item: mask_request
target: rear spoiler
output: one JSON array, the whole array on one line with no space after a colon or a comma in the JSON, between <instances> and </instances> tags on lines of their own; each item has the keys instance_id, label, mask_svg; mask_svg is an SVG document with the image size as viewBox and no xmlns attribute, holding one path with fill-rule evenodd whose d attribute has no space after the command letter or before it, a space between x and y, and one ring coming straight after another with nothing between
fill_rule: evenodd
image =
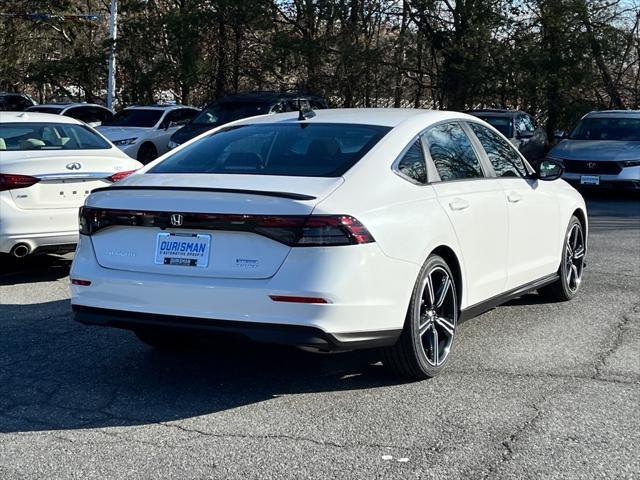
<instances>
[{"instance_id":1,"label":"rear spoiler","mask_svg":"<svg viewBox=\"0 0 640 480\"><path fill-rule=\"evenodd\" d=\"M195 187L182 187L160 186L153 186L117 185L97 188L91 192L111 191L116 190L160 190L183 191L196 191L253 195L267 196L285 198L305 201L317 199L314 196L296 193L288 192L253 190L225 188Z\"/></svg>"}]
</instances>

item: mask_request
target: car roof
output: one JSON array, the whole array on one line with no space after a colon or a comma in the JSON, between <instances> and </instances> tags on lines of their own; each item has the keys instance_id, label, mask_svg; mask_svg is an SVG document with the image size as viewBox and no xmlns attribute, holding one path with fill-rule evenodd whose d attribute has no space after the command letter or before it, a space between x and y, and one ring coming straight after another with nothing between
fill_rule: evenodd
<instances>
[{"instance_id":1,"label":"car roof","mask_svg":"<svg viewBox=\"0 0 640 480\"><path fill-rule=\"evenodd\" d=\"M47 123L70 124L74 124L83 125L83 123L70 117L54 114L35 112L0 112L0 123Z\"/></svg>"},{"instance_id":2,"label":"car roof","mask_svg":"<svg viewBox=\"0 0 640 480\"><path fill-rule=\"evenodd\" d=\"M252 92L247 92L230 95L217 99L214 103L241 102L262 102L275 101L285 99L308 99L325 100L322 96L317 94L292 91L256 91Z\"/></svg>"},{"instance_id":3,"label":"car roof","mask_svg":"<svg viewBox=\"0 0 640 480\"><path fill-rule=\"evenodd\" d=\"M303 121L307 123L336 123L370 125L395 127L406 121L414 119L427 124L432 124L440 121L456 119L470 119L477 120L475 117L459 112L405 108L357 108L353 109L320 109L313 111L316 115ZM287 113L263 115L234 122L234 125L268 123L291 122L297 121L299 112L285 112Z\"/></svg>"},{"instance_id":4,"label":"car roof","mask_svg":"<svg viewBox=\"0 0 640 480\"><path fill-rule=\"evenodd\" d=\"M608 118L614 117L629 118L640 118L640 110L602 110L600 111L594 111L590 112L583 117L584 118L590 117L601 118L607 117Z\"/></svg>"},{"instance_id":5,"label":"car roof","mask_svg":"<svg viewBox=\"0 0 640 480\"><path fill-rule=\"evenodd\" d=\"M527 113L519 110L501 109L477 109L475 110L469 110L465 112L471 115L483 115L488 117L501 116L514 116L517 114L525 114Z\"/></svg>"},{"instance_id":6,"label":"car roof","mask_svg":"<svg viewBox=\"0 0 640 480\"><path fill-rule=\"evenodd\" d=\"M140 109L149 110L168 111L179 108L188 108L197 110L197 108L192 106L184 105L176 104L178 105L166 105L153 104L149 105L134 105L124 108L124 110Z\"/></svg>"},{"instance_id":7,"label":"car roof","mask_svg":"<svg viewBox=\"0 0 640 480\"><path fill-rule=\"evenodd\" d=\"M59 103L54 102L54 103L39 104L28 108L37 107L35 108L43 107L58 108L67 109L73 107L87 106L88 107L96 107L107 108L102 105L97 104L93 103L80 103L68 102L70 103L63 102Z\"/></svg>"}]
</instances>

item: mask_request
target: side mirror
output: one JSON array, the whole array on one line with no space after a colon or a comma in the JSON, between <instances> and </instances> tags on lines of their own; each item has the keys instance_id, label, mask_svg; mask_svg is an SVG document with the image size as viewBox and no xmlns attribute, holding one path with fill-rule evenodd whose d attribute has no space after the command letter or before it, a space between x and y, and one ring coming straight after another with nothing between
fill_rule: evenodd
<instances>
[{"instance_id":1,"label":"side mirror","mask_svg":"<svg viewBox=\"0 0 640 480\"><path fill-rule=\"evenodd\" d=\"M526 139L531 138L534 136L534 132L532 131L522 131L517 133L517 138L520 139Z\"/></svg>"},{"instance_id":2,"label":"side mirror","mask_svg":"<svg viewBox=\"0 0 640 480\"><path fill-rule=\"evenodd\" d=\"M546 159L541 161L537 168L536 173L537 178L541 180L548 181L552 181L561 178L564 173L564 165L560 162L556 160L550 159Z\"/></svg>"},{"instance_id":3,"label":"side mirror","mask_svg":"<svg viewBox=\"0 0 640 480\"><path fill-rule=\"evenodd\" d=\"M554 137L557 140L562 140L568 137L567 132L566 132L563 130L559 130L555 132Z\"/></svg>"}]
</instances>

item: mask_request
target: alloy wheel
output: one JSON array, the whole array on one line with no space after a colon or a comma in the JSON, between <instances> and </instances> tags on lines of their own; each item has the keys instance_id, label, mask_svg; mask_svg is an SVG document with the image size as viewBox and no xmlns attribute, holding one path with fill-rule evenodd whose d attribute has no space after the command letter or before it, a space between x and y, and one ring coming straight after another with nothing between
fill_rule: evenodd
<instances>
[{"instance_id":1,"label":"alloy wheel","mask_svg":"<svg viewBox=\"0 0 640 480\"><path fill-rule=\"evenodd\" d=\"M418 320L418 333L422 347L428 363L435 368L442 365L448 356L453 340L457 323L457 302L454 284L448 272L440 266L434 266L423 279L421 301L416 303L416 308L414 314Z\"/></svg>"},{"instance_id":2,"label":"alloy wheel","mask_svg":"<svg viewBox=\"0 0 640 480\"><path fill-rule=\"evenodd\" d=\"M572 293L575 293L578 289L582 280L584 265L585 252L586 252L582 227L579 223L575 223L569 231L567 235L565 253L565 271L567 286Z\"/></svg>"}]
</instances>

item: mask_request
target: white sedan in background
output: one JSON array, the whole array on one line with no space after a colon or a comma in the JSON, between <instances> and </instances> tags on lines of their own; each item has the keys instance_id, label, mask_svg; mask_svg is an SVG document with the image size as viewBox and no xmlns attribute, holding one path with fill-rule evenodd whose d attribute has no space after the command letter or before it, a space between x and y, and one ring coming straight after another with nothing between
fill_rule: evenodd
<instances>
[{"instance_id":1,"label":"white sedan in background","mask_svg":"<svg viewBox=\"0 0 640 480\"><path fill-rule=\"evenodd\" d=\"M62 252L73 250L78 239L78 210L92 189L109 185L127 176L142 165L124 154L95 131L81 122L66 116L26 112L0 112L0 253L9 253L18 258L36 252Z\"/></svg>"},{"instance_id":2,"label":"white sedan in background","mask_svg":"<svg viewBox=\"0 0 640 480\"><path fill-rule=\"evenodd\" d=\"M106 121L96 129L128 155L144 164L148 163L169 150L168 145L170 138L176 131L187 123L200 112L196 108L178 105L152 105L148 106L135 106L126 108L117 113L110 119Z\"/></svg>"},{"instance_id":3,"label":"white sedan in background","mask_svg":"<svg viewBox=\"0 0 640 480\"><path fill-rule=\"evenodd\" d=\"M208 332L240 335L256 341L290 344L323 351L383 347L385 365L403 375L423 379L438 374L447 363L459 322L532 290L554 300L569 300L577 294L582 280L586 249L587 219L584 198L562 179L562 165L552 161L542 162L537 173L499 132L478 118L454 112L395 109L350 109L273 115L242 120L204 134L113 186L92 192L81 212L81 236L71 272L72 306L78 322L133 329L140 339L153 346L166 347Z\"/></svg>"}]
</instances>

